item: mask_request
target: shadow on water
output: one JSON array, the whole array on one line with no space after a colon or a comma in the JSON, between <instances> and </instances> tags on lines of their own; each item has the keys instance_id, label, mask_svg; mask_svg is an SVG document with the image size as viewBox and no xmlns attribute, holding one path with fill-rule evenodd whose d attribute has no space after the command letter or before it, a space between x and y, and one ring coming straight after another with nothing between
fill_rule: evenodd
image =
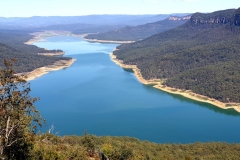
<instances>
[{"instance_id":1,"label":"shadow on water","mask_svg":"<svg viewBox=\"0 0 240 160\"><path fill-rule=\"evenodd\" d=\"M180 95L174 94L173 94L166 92L160 90L153 87L155 85L144 85L146 89L150 89L159 90L157 91L162 92L174 98L175 99L179 100L183 102L191 103L199 106L202 107L206 108L217 113L223 114L231 116L240 116L240 113L235 110L230 108L231 109L222 109L218 107L211 104L205 102L201 102L187 98ZM133 73L133 70L131 69L124 69L124 71L131 73Z\"/></svg>"},{"instance_id":2,"label":"shadow on water","mask_svg":"<svg viewBox=\"0 0 240 160\"><path fill-rule=\"evenodd\" d=\"M196 101L194 100L192 100L188 98L182 97L184 96L168 93L166 91L166 95L167 94L175 99L177 99L181 101L191 103L199 106L202 107L206 108L213 111L217 113L219 113L232 116L240 116L240 113L236 111L233 109L222 109L218 107L208 103Z\"/></svg>"},{"instance_id":3,"label":"shadow on water","mask_svg":"<svg viewBox=\"0 0 240 160\"><path fill-rule=\"evenodd\" d=\"M124 71L131 73L133 73L133 71L134 70L130 69L123 68Z\"/></svg>"}]
</instances>

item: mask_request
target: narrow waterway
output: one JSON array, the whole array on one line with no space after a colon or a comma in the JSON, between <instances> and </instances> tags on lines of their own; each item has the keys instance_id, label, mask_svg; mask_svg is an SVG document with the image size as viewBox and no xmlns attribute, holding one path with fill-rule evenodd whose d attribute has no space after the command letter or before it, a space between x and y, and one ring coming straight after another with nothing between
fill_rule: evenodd
<instances>
[{"instance_id":1,"label":"narrow waterway","mask_svg":"<svg viewBox=\"0 0 240 160\"><path fill-rule=\"evenodd\" d=\"M233 110L223 110L211 105L194 101L175 95L169 94L142 84L137 80L131 71L123 69L110 60L109 55L118 44L111 44L89 43L80 38L69 36L56 36L54 37L49 37L44 41L35 42L34 45L49 49L61 49L65 51L67 56L77 59L71 67L61 70L52 72L34 80L29 82L31 82L32 96L42 99L35 104L45 120L46 119L48 126L41 129L43 133L53 125L54 127L54 133L61 135L81 135L87 130L89 134L94 134L100 136L104 135L119 136L128 136L159 143L187 143L199 141L206 142L213 141L240 142L240 114Z\"/></svg>"}]
</instances>

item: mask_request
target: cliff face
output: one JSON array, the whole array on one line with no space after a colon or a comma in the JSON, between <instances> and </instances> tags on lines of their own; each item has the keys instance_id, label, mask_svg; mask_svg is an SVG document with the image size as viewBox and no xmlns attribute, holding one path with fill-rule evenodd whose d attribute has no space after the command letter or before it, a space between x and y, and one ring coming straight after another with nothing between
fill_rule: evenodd
<instances>
[{"instance_id":1,"label":"cliff face","mask_svg":"<svg viewBox=\"0 0 240 160\"><path fill-rule=\"evenodd\" d=\"M213 17L215 18L203 19L200 18L196 19L191 19L191 22L194 24L209 24L209 23L213 24L217 24L221 23L224 24L229 23L230 19L229 19L225 17Z\"/></svg>"},{"instance_id":2,"label":"cliff face","mask_svg":"<svg viewBox=\"0 0 240 160\"><path fill-rule=\"evenodd\" d=\"M230 10L219 11L208 14L200 13L196 13L193 15L192 16L190 20L191 24L195 25L208 24L212 25L217 24L225 24L229 23L234 15L238 10L232 9L228 9ZM239 14L236 14L236 16L239 16ZM239 20L237 20L237 23L239 23Z\"/></svg>"},{"instance_id":3,"label":"cliff face","mask_svg":"<svg viewBox=\"0 0 240 160\"><path fill-rule=\"evenodd\" d=\"M187 16L181 17L174 16L171 16L167 19L169 20L176 21L185 20L189 20L191 17L191 15Z\"/></svg>"},{"instance_id":4,"label":"cliff face","mask_svg":"<svg viewBox=\"0 0 240 160\"><path fill-rule=\"evenodd\" d=\"M238 8L235 13L234 16L234 25L239 26L240 26L240 8Z\"/></svg>"}]
</instances>

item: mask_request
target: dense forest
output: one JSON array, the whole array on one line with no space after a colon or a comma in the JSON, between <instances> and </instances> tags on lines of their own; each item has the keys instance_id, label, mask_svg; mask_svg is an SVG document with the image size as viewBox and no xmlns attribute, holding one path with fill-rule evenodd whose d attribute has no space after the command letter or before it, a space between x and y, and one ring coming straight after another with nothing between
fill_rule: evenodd
<instances>
[{"instance_id":1,"label":"dense forest","mask_svg":"<svg viewBox=\"0 0 240 160\"><path fill-rule=\"evenodd\" d=\"M115 30L103 33L95 34L91 34L85 37L85 38L90 39L107 40L124 41L135 41L139 40L144 39L158 33L160 33L170 29L174 28L183 24L186 23L190 16L182 17L171 16L166 19L161 21L160 21L137 26L129 26L119 29L115 29Z\"/></svg>"},{"instance_id":2,"label":"dense forest","mask_svg":"<svg viewBox=\"0 0 240 160\"><path fill-rule=\"evenodd\" d=\"M118 59L123 60L124 63L137 65L145 79L165 79L165 85L176 88L185 89L216 99L223 102L240 102L240 72L239 68L240 60L240 8L238 9L232 9L214 12L209 14L197 13L193 14L190 20L186 23L178 27L153 36L143 40L130 44L126 44L119 46L117 51L114 52Z\"/></svg>"},{"instance_id":3,"label":"dense forest","mask_svg":"<svg viewBox=\"0 0 240 160\"><path fill-rule=\"evenodd\" d=\"M16 72L26 72L34 70L34 69L48 65L54 64L56 61L64 59L70 59L66 57L48 57L40 55L37 54L40 53L45 53L46 51L51 53L55 53L57 51L63 51L61 50L46 50L42 48L37 47L33 45L28 45L23 43L33 38L30 31L24 31L4 30L0 30L0 68L2 68L4 59L10 59L15 58L19 60L15 63L15 68Z\"/></svg>"}]
</instances>

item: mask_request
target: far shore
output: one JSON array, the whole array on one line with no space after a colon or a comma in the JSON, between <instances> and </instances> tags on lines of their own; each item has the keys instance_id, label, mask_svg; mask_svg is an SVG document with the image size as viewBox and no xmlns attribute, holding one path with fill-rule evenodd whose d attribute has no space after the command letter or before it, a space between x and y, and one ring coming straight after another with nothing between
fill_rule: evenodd
<instances>
[{"instance_id":1,"label":"far shore","mask_svg":"<svg viewBox=\"0 0 240 160\"><path fill-rule=\"evenodd\" d=\"M118 40L120 41L110 40L105 40L93 39L89 39L85 37L88 36L90 34L98 34L96 33L86 33L84 34L78 34L80 35L76 34L73 34L73 35L81 37L85 40L91 42L107 43L111 43L122 44L134 43L136 41L122 41Z\"/></svg>"},{"instance_id":2,"label":"far shore","mask_svg":"<svg viewBox=\"0 0 240 160\"><path fill-rule=\"evenodd\" d=\"M39 41L45 41L43 40L47 37L51 37L57 35L71 35L71 32L67 31L44 31L40 32L35 32L30 35L34 35L34 37L28 41L24 43L30 45L31 45L36 42Z\"/></svg>"},{"instance_id":3,"label":"far shore","mask_svg":"<svg viewBox=\"0 0 240 160\"><path fill-rule=\"evenodd\" d=\"M214 99L210 98L206 96L201 95L194 93L189 90L184 90L173 88L167 86L162 84L163 80L159 79L155 79L149 80L144 79L140 71L140 69L138 69L136 65L127 65L122 62L122 61L117 59L115 55L111 54L110 53L111 60L123 68L130 69L132 69L135 75L140 82L146 85L150 84L154 85L153 87L168 93L180 95L187 98L201 102L203 102L208 103L223 109L227 109L231 108L235 110L240 113L240 104L238 103L224 103Z\"/></svg>"},{"instance_id":4,"label":"far shore","mask_svg":"<svg viewBox=\"0 0 240 160\"><path fill-rule=\"evenodd\" d=\"M84 37L82 38L85 40L91 42L107 43L113 43L122 44L126 44L136 42L134 41L120 41L106 40L92 39L88 39Z\"/></svg>"},{"instance_id":5,"label":"far shore","mask_svg":"<svg viewBox=\"0 0 240 160\"><path fill-rule=\"evenodd\" d=\"M27 81L33 80L41 76L50 72L50 71L54 71L69 67L70 66L73 64L76 59L71 59L67 60L62 60L56 61L53 65L49 65L42 67L36 69L30 72L19 73L16 75L23 75L25 76ZM46 31L42 32L36 32L31 34L34 35L34 38L29 40L28 42L25 42L25 44L32 45L34 42L39 41L44 41L44 38L49 37L56 35L67 35L71 34L71 32L65 31ZM50 56L58 56L63 55L66 53L64 52L58 52L54 53L38 53L39 55Z\"/></svg>"}]
</instances>

